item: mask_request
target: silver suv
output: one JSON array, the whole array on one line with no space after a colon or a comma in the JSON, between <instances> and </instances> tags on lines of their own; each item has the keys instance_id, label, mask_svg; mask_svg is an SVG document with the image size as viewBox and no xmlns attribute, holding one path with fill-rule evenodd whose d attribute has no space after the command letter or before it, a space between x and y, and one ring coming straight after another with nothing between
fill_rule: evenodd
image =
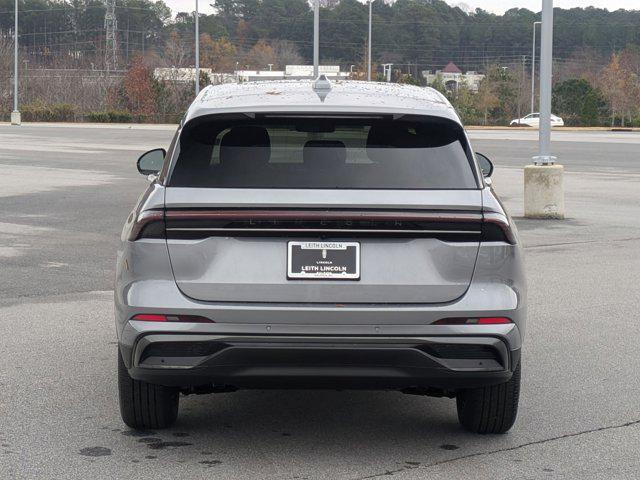
<instances>
[{"instance_id":1,"label":"silver suv","mask_svg":"<svg viewBox=\"0 0 640 480\"><path fill-rule=\"evenodd\" d=\"M205 89L190 107L167 152L159 148L140 157L137 168L152 181L125 224L117 262L115 306L119 345L118 366L121 414L125 423L134 428L164 428L176 421L180 394L228 392L239 389L300 388L399 390L407 393L455 398L460 424L474 433L502 433L510 429L516 418L520 380L520 356L525 324L526 294L518 236L510 219L489 185L492 163L473 152L456 112L443 96L430 88L362 82L329 83L322 76L319 80L224 85Z\"/></svg>"}]
</instances>

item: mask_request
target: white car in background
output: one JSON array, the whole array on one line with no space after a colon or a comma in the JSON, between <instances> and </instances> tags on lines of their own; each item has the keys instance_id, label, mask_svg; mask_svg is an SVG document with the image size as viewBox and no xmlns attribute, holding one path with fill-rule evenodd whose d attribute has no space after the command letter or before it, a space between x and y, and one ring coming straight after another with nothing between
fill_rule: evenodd
<instances>
[{"instance_id":1,"label":"white car in background","mask_svg":"<svg viewBox=\"0 0 640 480\"><path fill-rule=\"evenodd\" d=\"M510 126L525 126L538 128L540 121L540 113L532 113L520 119L515 119L511 121ZM551 117L551 127L560 127L564 126L564 122L562 118L552 114Z\"/></svg>"}]
</instances>

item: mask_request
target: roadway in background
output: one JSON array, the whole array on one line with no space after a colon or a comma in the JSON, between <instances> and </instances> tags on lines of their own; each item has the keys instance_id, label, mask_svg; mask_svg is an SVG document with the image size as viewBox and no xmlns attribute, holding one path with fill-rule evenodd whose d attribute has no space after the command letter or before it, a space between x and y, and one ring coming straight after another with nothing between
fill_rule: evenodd
<instances>
[{"instance_id":1,"label":"roadway in background","mask_svg":"<svg viewBox=\"0 0 640 480\"><path fill-rule=\"evenodd\" d=\"M115 379L115 339L112 299L115 251L122 224L147 182L135 169L136 156L150 148L168 146L173 127L1 126L0 131L0 353L0 478L139 478L304 479L424 478L437 479L478 478L636 478L640 467L640 402L638 305L640 301L640 133L554 132L553 151L566 167L567 220L563 222L522 220L522 168L536 152L536 131L470 131L475 148L496 161L495 187L516 219L525 248L530 287L530 316L523 358L523 388L519 420L509 435L484 437L464 433L457 424L454 401L380 392L352 392L258 391L183 398L179 421L171 430L137 433L129 431L119 420Z\"/></svg>"}]
</instances>

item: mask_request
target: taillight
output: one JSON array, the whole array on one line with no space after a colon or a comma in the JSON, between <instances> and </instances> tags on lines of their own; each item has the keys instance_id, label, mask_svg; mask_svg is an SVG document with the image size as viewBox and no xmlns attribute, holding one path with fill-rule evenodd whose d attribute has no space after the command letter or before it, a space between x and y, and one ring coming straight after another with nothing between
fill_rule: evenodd
<instances>
[{"instance_id":1,"label":"taillight","mask_svg":"<svg viewBox=\"0 0 640 480\"><path fill-rule=\"evenodd\" d=\"M129 233L128 240L133 241L143 238L156 238L163 239L166 235L166 231L164 217L164 211L160 210L150 210L139 213Z\"/></svg>"},{"instance_id":2,"label":"taillight","mask_svg":"<svg viewBox=\"0 0 640 480\"><path fill-rule=\"evenodd\" d=\"M170 322L193 323L215 323L214 321L202 316L186 315L175 315L153 314L137 314L132 317L131 320L136 321L159 322Z\"/></svg>"},{"instance_id":3,"label":"taillight","mask_svg":"<svg viewBox=\"0 0 640 480\"><path fill-rule=\"evenodd\" d=\"M482 242L496 241L500 241L509 243L513 245L517 243L515 234L509 221L508 218L501 214L495 213L485 213L483 216L482 231Z\"/></svg>"},{"instance_id":4,"label":"taillight","mask_svg":"<svg viewBox=\"0 0 640 480\"><path fill-rule=\"evenodd\" d=\"M509 324L513 323L511 319L504 317L480 317L476 318L447 318L438 320L432 324L436 325L486 325Z\"/></svg>"},{"instance_id":5,"label":"taillight","mask_svg":"<svg viewBox=\"0 0 640 480\"><path fill-rule=\"evenodd\" d=\"M437 238L444 241L477 242L481 234L482 215L478 212L455 212L384 210L355 210L253 209L197 210L166 210L165 215L166 233L167 239L186 239L193 240L217 236L285 236L289 237L328 236L406 237L420 237Z\"/></svg>"}]
</instances>

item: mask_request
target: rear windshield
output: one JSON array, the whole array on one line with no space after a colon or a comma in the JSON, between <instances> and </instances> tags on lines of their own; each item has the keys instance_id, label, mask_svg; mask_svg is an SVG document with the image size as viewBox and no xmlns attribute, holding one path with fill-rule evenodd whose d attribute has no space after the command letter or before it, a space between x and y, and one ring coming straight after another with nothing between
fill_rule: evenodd
<instances>
[{"instance_id":1,"label":"rear windshield","mask_svg":"<svg viewBox=\"0 0 640 480\"><path fill-rule=\"evenodd\" d=\"M337 189L478 189L472 165L471 155L461 127L454 122L428 117L415 117L411 120L379 117L337 118L324 117L272 118L265 116L252 119L201 119L186 125L180 139L177 161L169 181L169 186L209 188L300 188Z\"/></svg>"}]
</instances>

